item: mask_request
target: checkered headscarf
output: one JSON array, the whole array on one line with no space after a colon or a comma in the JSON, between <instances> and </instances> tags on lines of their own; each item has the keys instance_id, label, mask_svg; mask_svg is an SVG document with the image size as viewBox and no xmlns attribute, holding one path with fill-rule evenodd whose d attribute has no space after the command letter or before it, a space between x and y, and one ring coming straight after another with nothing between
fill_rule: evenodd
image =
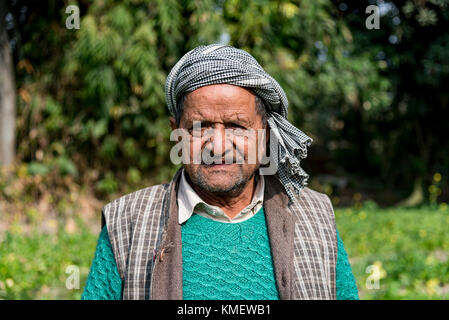
<instances>
[{"instance_id":1,"label":"checkered headscarf","mask_svg":"<svg viewBox=\"0 0 449 320\"><path fill-rule=\"evenodd\" d=\"M174 66L167 78L165 88L166 101L171 115L175 117L179 111L177 101L184 94L195 90L203 86L214 84L229 84L249 88L264 101L268 117L268 123L274 134L271 138L277 140L277 145L272 142L270 152L270 161L274 161L277 166L279 178L291 200L294 198L294 193L299 193L307 183L308 175L300 166L300 160L307 157L307 147L312 143L312 139L295 127L287 120L288 108L288 101L285 93L277 81L267 74L255 59L247 52L227 45L212 44L207 46L200 46L186 53Z\"/></svg>"}]
</instances>

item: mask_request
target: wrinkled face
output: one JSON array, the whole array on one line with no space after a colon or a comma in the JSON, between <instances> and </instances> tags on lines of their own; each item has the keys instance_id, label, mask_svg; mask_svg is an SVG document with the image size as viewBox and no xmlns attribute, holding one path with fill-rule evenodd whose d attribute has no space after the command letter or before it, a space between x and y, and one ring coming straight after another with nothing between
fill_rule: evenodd
<instances>
[{"instance_id":1,"label":"wrinkled face","mask_svg":"<svg viewBox=\"0 0 449 320\"><path fill-rule=\"evenodd\" d=\"M189 164L184 164L185 170L193 184L203 190L211 193L232 196L238 195L252 178L260 165L259 157L248 153L261 153L265 151L265 143L259 143L260 147L255 147L261 134L266 134L259 130L264 128L261 114L257 112L254 92L237 86L222 84L202 87L186 95L184 102L184 108L179 124L179 128L187 129L190 142L190 159ZM177 127L174 119L170 118L173 130ZM205 161L205 154L210 155L209 161ZM194 158L202 160L194 162ZM200 122L201 128L196 127Z\"/></svg>"}]
</instances>

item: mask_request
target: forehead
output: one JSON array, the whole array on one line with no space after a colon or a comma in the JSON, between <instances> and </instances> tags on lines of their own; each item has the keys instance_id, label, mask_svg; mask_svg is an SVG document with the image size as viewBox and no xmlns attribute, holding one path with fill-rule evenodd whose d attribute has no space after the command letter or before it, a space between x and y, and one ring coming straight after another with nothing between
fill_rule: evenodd
<instances>
[{"instance_id":1,"label":"forehead","mask_svg":"<svg viewBox=\"0 0 449 320\"><path fill-rule=\"evenodd\" d=\"M229 120L233 120L237 119L251 121L257 116L255 101L255 94L251 91L241 87L225 84L216 84L202 87L192 92L187 94L184 103L183 117L187 120L208 120L212 121Z\"/></svg>"}]
</instances>

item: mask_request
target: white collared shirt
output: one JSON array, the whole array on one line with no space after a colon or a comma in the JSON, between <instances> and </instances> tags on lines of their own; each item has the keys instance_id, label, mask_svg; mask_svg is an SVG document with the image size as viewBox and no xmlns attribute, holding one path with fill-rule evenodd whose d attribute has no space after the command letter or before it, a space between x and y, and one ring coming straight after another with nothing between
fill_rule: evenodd
<instances>
[{"instance_id":1,"label":"white collared shirt","mask_svg":"<svg viewBox=\"0 0 449 320\"><path fill-rule=\"evenodd\" d=\"M265 184L263 175L258 175L257 183L253 198L250 204L239 213L232 219L225 214L222 209L216 206L208 204L202 200L189 184L185 177L185 171L183 169L177 195L178 211L178 222L181 224L188 220L194 212L201 216L217 221L228 223L235 223L242 222L249 219L257 213L263 205L264 190Z\"/></svg>"}]
</instances>

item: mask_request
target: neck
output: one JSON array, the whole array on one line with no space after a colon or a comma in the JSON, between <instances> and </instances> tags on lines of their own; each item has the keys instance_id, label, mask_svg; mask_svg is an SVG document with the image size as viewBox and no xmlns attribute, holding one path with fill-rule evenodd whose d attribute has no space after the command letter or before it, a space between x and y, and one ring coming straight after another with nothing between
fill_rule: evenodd
<instances>
[{"instance_id":1,"label":"neck","mask_svg":"<svg viewBox=\"0 0 449 320\"><path fill-rule=\"evenodd\" d=\"M208 192L204 190L199 188L195 185L191 183L191 186L202 200L210 205L216 206L223 210L224 213L231 219L233 218L251 203L256 186L255 176L253 176L244 188L240 194L233 196L226 194L220 194Z\"/></svg>"}]
</instances>

